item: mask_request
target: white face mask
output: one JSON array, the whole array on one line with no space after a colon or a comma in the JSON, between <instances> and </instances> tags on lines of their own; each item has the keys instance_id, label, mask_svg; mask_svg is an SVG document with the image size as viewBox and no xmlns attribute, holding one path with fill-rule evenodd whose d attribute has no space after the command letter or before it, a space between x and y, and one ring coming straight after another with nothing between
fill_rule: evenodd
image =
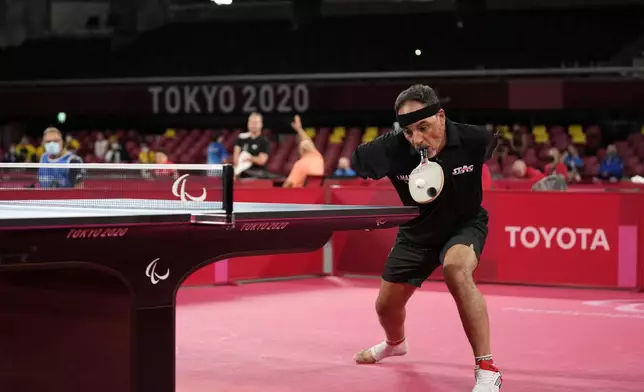
<instances>
[{"instance_id":1,"label":"white face mask","mask_svg":"<svg viewBox=\"0 0 644 392\"><path fill-rule=\"evenodd\" d=\"M61 151L60 144L57 142L47 142L44 147L47 154L52 155L59 155Z\"/></svg>"}]
</instances>

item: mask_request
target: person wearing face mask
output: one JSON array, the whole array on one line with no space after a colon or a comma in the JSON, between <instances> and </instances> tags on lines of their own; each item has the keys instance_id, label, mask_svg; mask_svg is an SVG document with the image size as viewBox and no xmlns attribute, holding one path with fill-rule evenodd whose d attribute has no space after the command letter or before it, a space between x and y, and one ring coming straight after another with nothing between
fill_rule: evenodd
<instances>
[{"instance_id":1,"label":"person wearing face mask","mask_svg":"<svg viewBox=\"0 0 644 392\"><path fill-rule=\"evenodd\" d=\"M400 226L395 243L386 260L375 309L384 332L384 339L379 343L356 354L354 360L361 364L376 363L388 357L406 355L408 348L405 332L406 304L413 294L438 266L442 267L445 282L457 306L465 333L471 346L475 364L475 385L472 392L498 392L503 379L491 356L490 329L485 300L475 284L473 273L478 264L488 234L488 213L482 206L482 166L494 153L501 137L497 130L487 131L485 127L458 123L448 119L434 90L428 86L414 85L398 95L394 106L399 126L394 130L358 147L352 155L352 167L361 178L381 179L388 176L404 206L419 206L420 216ZM426 192L435 194L428 203L417 202L410 187L421 187L417 181L409 185L409 178L422 169L421 162L435 173L438 165L442 170L440 191L430 187Z\"/></svg>"},{"instance_id":2,"label":"person wearing face mask","mask_svg":"<svg viewBox=\"0 0 644 392\"><path fill-rule=\"evenodd\" d=\"M141 147L140 151L138 155L138 159L139 163L143 164L147 164L155 162L154 161L154 155L155 154L150 151L148 146L145 143L141 145Z\"/></svg>"},{"instance_id":3,"label":"person wearing face mask","mask_svg":"<svg viewBox=\"0 0 644 392\"><path fill-rule=\"evenodd\" d=\"M99 133L96 135L96 139L94 145L94 154L98 159L103 160L107 151L109 146L109 142L105 138L103 134L104 133Z\"/></svg>"},{"instance_id":4,"label":"person wearing face mask","mask_svg":"<svg viewBox=\"0 0 644 392\"><path fill-rule=\"evenodd\" d=\"M56 128L50 127L43 132L42 144L44 151L40 161L43 165L38 169L38 179L40 187L51 188L68 188L76 186L82 180L83 172L81 168L57 168L47 167L47 164L64 164L71 163L78 164L82 163L82 159L72 152L65 150L63 143L63 137L61 131Z\"/></svg>"},{"instance_id":5,"label":"person wearing face mask","mask_svg":"<svg viewBox=\"0 0 644 392\"><path fill-rule=\"evenodd\" d=\"M110 148L105 155L105 162L110 163L120 163L129 161L128 157L125 151L121 146L115 137L112 141Z\"/></svg>"}]
</instances>

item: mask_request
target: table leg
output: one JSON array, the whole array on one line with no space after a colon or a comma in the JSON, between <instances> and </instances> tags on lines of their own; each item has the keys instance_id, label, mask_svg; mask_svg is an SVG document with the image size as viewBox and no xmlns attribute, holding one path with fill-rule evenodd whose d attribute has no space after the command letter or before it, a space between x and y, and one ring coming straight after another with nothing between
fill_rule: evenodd
<instances>
[{"instance_id":1,"label":"table leg","mask_svg":"<svg viewBox=\"0 0 644 392\"><path fill-rule=\"evenodd\" d=\"M175 392L175 310L173 305L167 306L136 309L133 322L133 333L132 340L133 354L132 373L134 381L133 392Z\"/></svg>"}]
</instances>

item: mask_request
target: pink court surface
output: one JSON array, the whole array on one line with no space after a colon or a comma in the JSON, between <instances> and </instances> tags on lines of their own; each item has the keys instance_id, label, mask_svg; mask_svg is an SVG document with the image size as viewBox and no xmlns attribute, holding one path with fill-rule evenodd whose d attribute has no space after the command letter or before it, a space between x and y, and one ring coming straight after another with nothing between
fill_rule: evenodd
<instances>
[{"instance_id":1,"label":"pink court surface","mask_svg":"<svg viewBox=\"0 0 644 392\"><path fill-rule=\"evenodd\" d=\"M473 358L452 299L442 282L426 283L411 300L408 309L407 333L411 351L404 357L389 358L377 365L357 365L352 360L353 353L381 341L383 337L374 312L378 283L376 279L319 278L232 286L182 289L178 296L177 321L177 390L191 392L233 391L238 392L321 391L341 391L470 392L473 386ZM486 296L493 330L493 353L504 374L503 392L644 391L644 294L611 291L482 285L481 289Z\"/></svg>"}]
</instances>

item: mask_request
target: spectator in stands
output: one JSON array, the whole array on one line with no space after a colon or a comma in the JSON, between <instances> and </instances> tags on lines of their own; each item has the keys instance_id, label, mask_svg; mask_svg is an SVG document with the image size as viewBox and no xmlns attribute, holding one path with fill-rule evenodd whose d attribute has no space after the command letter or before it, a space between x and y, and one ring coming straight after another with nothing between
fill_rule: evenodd
<instances>
[{"instance_id":1,"label":"spectator in stands","mask_svg":"<svg viewBox=\"0 0 644 392\"><path fill-rule=\"evenodd\" d=\"M558 149L553 147L548 150L548 157L550 162L545 165L544 170L545 175L551 175L556 173L562 176L566 179L568 178L569 174L568 170L566 166L563 161L561 154Z\"/></svg>"},{"instance_id":2,"label":"spectator in stands","mask_svg":"<svg viewBox=\"0 0 644 392\"><path fill-rule=\"evenodd\" d=\"M139 163L146 164L155 162L155 156L153 152L151 151L146 143L142 143L140 151L138 155L138 159Z\"/></svg>"},{"instance_id":3,"label":"spectator in stands","mask_svg":"<svg viewBox=\"0 0 644 392\"><path fill-rule=\"evenodd\" d=\"M72 152L68 151L64 148L63 137L61 131L56 128L51 127L44 130L42 141L44 152L41 158L40 162L44 164L49 164L54 163L58 164L65 163L82 163L82 159ZM81 169L56 168L47 167L44 165L38 169L38 180L41 187L52 188L64 187L65 188L74 187L81 181L83 172Z\"/></svg>"},{"instance_id":4,"label":"spectator in stands","mask_svg":"<svg viewBox=\"0 0 644 392\"><path fill-rule=\"evenodd\" d=\"M16 148L16 151L19 158L19 162L26 162L30 163L33 162L37 162L38 157L36 153L36 150L32 144L30 143L28 137L24 136Z\"/></svg>"},{"instance_id":5,"label":"spectator in stands","mask_svg":"<svg viewBox=\"0 0 644 392\"><path fill-rule=\"evenodd\" d=\"M566 151L563 156L563 161L567 168L569 173L568 178L568 182L581 182L581 176L580 172L583 168L584 164L580 156L576 147L571 144Z\"/></svg>"},{"instance_id":6,"label":"spectator in stands","mask_svg":"<svg viewBox=\"0 0 644 392\"><path fill-rule=\"evenodd\" d=\"M155 158L156 164L164 165L165 164L169 165L170 164L174 164L174 162L170 161L167 155L165 150L160 149L155 152ZM171 175L176 177L178 173L175 169L155 169L154 173L157 176L171 176Z\"/></svg>"},{"instance_id":7,"label":"spectator in stands","mask_svg":"<svg viewBox=\"0 0 644 392\"><path fill-rule=\"evenodd\" d=\"M208 164L223 164L228 157L228 153L223 143L224 139L224 136L220 134L217 134L213 136L210 144L208 145L207 156L207 160Z\"/></svg>"},{"instance_id":8,"label":"spectator in stands","mask_svg":"<svg viewBox=\"0 0 644 392\"><path fill-rule=\"evenodd\" d=\"M66 150L71 152L76 153L78 149L80 146L80 142L76 139L70 134L67 134L65 138L65 148Z\"/></svg>"},{"instance_id":9,"label":"spectator in stands","mask_svg":"<svg viewBox=\"0 0 644 392\"><path fill-rule=\"evenodd\" d=\"M105 159L105 156L109 146L108 140L106 140L103 134L104 133L98 133L97 136L96 140L94 144L94 154L98 159L103 160Z\"/></svg>"},{"instance_id":10,"label":"spectator in stands","mask_svg":"<svg viewBox=\"0 0 644 392\"><path fill-rule=\"evenodd\" d=\"M253 112L248 118L248 132L239 135L237 139L233 154L233 164L235 168L235 174L237 177L256 178L265 177L267 174L265 167L268 160L269 146L268 140L262 135L263 123L263 118L261 114Z\"/></svg>"},{"instance_id":11,"label":"spectator in stands","mask_svg":"<svg viewBox=\"0 0 644 392\"><path fill-rule=\"evenodd\" d=\"M345 157L341 157L338 162L337 168L334 173L333 175L337 177L353 177L357 176L356 172L350 167L350 162L349 158Z\"/></svg>"},{"instance_id":12,"label":"spectator in stands","mask_svg":"<svg viewBox=\"0 0 644 392\"><path fill-rule=\"evenodd\" d=\"M488 166L485 162L482 167L482 189L485 190L489 190L493 188L493 185L492 174Z\"/></svg>"},{"instance_id":13,"label":"spectator in stands","mask_svg":"<svg viewBox=\"0 0 644 392\"><path fill-rule=\"evenodd\" d=\"M526 164L523 160L519 159L514 162L512 168L512 173L515 178L528 180L536 182L544 177L544 174L537 169L529 167Z\"/></svg>"},{"instance_id":14,"label":"spectator in stands","mask_svg":"<svg viewBox=\"0 0 644 392\"><path fill-rule=\"evenodd\" d=\"M287 188L304 187L308 176L324 176L324 159L322 155L317 149L311 139L303 129L300 116L296 115L291 125L298 135L299 141L298 149L300 157L294 164L288 177L283 184L283 187Z\"/></svg>"},{"instance_id":15,"label":"spectator in stands","mask_svg":"<svg viewBox=\"0 0 644 392\"><path fill-rule=\"evenodd\" d=\"M156 164L172 164L175 162L170 161L165 150L163 149L158 149L155 153L155 158Z\"/></svg>"},{"instance_id":16,"label":"spectator in stands","mask_svg":"<svg viewBox=\"0 0 644 392\"><path fill-rule=\"evenodd\" d=\"M598 180L608 180L611 182L615 182L620 181L623 175L624 166L622 158L618 155L617 150L615 145L612 144L607 147L607 153L606 157L602 160L600 164L599 173L597 177Z\"/></svg>"},{"instance_id":17,"label":"spectator in stands","mask_svg":"<svg viewBox=\"0 0 644 392\"><path fill-rule=\"evenodd\" d=\"M496 151L493 156L493 159L496 159L497 162L500 167L503 167L506 160L510 152L509 142L505 138L500 141Z\"/></svg>"},{"instance_id":18,"label":"spectator in stands","mask_svg":"<svg viewBox=\"0 0 644 392\"><path fill-rule=\"evenodd\" d=\"M5 153L4 160L6 162L14 163L19 162L19 157L16 149L16 145L15 144L11 144L9 150Z\"/></svg>"},{"instance_id":19,"label":"spectator in stands","mask_svg":"<svg viewBox=\"0 0 644 392\"><path fill-rule=\"evenodd\" d=\"M117 139L113 139L112 143L109 150L105 153L105 162L110 163L119 163L128 162L129 158L127 154L120 144Z\"/></svg>"},{"instance_id":20,"label":"spectator in stands","mask_svg":"<svg viewBox=\"0 0 644 392\"><path fill-rule=\"evenodd\" d=\"M522 157L524 153L528 146L528 136L524 129L520 125L516 124L513 127L512 138L510 141L510 150L512 154L518 157Z\"/></svg>"}]
</instances>

